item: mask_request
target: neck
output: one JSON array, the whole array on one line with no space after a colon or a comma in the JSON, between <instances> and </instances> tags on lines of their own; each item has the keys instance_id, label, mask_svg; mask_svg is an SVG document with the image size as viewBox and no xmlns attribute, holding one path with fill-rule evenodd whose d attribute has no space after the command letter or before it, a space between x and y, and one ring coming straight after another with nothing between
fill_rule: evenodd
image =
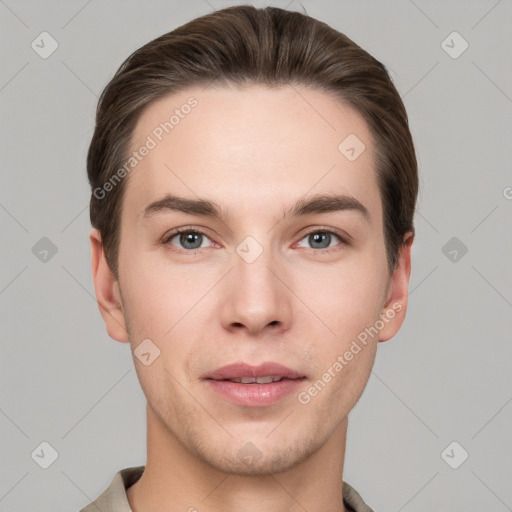
<instances>
[{"instance_id":1,"label":"neck","mask_svg":"<svg viewBox=\"0 0 512 512\"><path fill-rule=\"evenodd\" d=\"M342 489L342 479L347 427L347 417L341 422L321 448L305 459L286 471L272 474L242 475L222 472L201 459L169 432L148 405L147 410L147 463L143 474L139 480L126 491L132 512L159 511L174 512L230 512L240 510L251 512L265 510L269 512L320 510L327 512L346 512L343 502Z\"/></svg>"}]
</instances>

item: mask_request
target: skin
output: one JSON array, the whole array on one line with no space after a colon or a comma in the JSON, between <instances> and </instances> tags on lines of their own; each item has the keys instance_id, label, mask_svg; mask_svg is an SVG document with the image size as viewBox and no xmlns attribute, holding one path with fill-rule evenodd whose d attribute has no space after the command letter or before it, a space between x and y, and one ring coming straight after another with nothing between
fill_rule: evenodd
<instances>
[{"instance_id":1,"label":"skin","mask_svg":"<svg viewBox=\"0 0 512 512\"><path fill-rule=\"evenodd\" d=\"M126 492L133 511L291 511L306 510L345 511L342 501L343 468L348 416L367 385L378 344L395 336L406 315L412 235L408 234L393 275L387 270L381 200L374 168L373 140L365 121L356 111L322 91L297 86L273 88L253 85L243 91L227 88L190 88L151 104L143 113L133 134L132 149L139 148L160 122L193 95L199 103L130 173L122 209L118 283L108 267L98 230L91 230L92 268L97 300L110 338L130 343L132 351L147 337L160 349L160 356L146 367L134 356L134 364L147 401L147 462L143 477ZM307 375L299 390L307 390L351 345L358 335L396 304L402 308L307 405L298 401L296 392L272 406L256 408L234 405L209 389L199 377L206 372L240 360L254 365L273 360ZM142 210L168 192L191 199L209 199L228 209L232 216L221 220L170 211L143 220ZM284 211L299 198L316 194L350 194L368 208L369 220L352 210L283 218ZM192 250L179 235L166 242L163 237L181 225L202 230L201 249ZM337 149L341 141L353 132L367 147L355 161L350 161ZM250 265L236 253L236 247L250 234L264 250ZM333 235L322 245L308 236L323 230L340 229L352 237L349 245ZM245 464L236 454L249 441L257 448L261 457L252 465Z\"/></svg>"}]
</instances>

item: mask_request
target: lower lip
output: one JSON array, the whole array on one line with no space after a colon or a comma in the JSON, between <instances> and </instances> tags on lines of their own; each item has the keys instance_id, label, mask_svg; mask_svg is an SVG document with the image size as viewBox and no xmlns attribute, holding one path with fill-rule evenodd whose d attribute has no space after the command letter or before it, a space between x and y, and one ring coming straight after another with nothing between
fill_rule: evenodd
<instances>
[{"instance_id":1,"label":"lower lip","mask_svg":"<svg viewBox=\"0 0 512 512\"><path fill-rule=\"evenodd\" d=\"M297 379L283 379L280 381L262 384L245 384L224 380L220 380L206 379L207 384L216 392L232 403L243 406L256 407L270 406L278 402L286 396L296 391L306 378L299 378Z\"/></svg>"}]
</instances>

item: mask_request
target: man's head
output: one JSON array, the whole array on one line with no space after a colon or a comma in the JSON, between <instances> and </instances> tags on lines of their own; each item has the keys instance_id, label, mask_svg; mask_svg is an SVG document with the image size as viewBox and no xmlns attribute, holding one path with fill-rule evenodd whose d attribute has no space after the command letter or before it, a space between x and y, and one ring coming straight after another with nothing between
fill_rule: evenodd
<instances>
[{"instance_id":1,"label":"man's head","mask_svg":"<svg viewBox=\"0 0 512 512\"><path fill-rule=\"evenodd\" d=\"M96 127L88 155L88 175L92 190L90 209L91 224L101 232L108 262L117 277L122 198L129 179L123 178L122 167L130 172L134 168L128 163L132 148L131 137L142 112L154 101L192 86L207 86L212 83L239 86L255 83L269 86L302 84L323 90L354 108L365 120L374 138L375 167L384 213L384 231L389 270L393 269L399 249L407 232L413 232L413 220L418 184L416 156L404 106L384 66L347 37L321 22L296 12L289 12L274 8L259 10L249 6L238 6L218 11L190 22L148 43L127 58L103 92L98 105Z\"/></svg>"},{"instance_id":2,"label":"man's head","mask_svg":"<svg viewBox=\"0 0 512 512\"><path fill-rule=\"evenodd\" d=\"M245 6L213 12L153 41L128 57L105 90L98 105L97 124L87 159L92 190L91 205L93 268L97 299L110 336L138 347L144 341L149 360L159 354L148 366L136 358L136 367L156 432L169 434L196 456L222 471L250 474L283 471L310 457L333 435L362 394L372 369L377 343L391 338L402 324L406 311L414 212L418 183L415 154L404 107L383 66L349 39L324 24L300 14L270 8L260 10ZM239 361L252 365L276 361L301 375L291 393L263 406L230 398L211 386L213 371ZM250 466L243 459L243 450L253 450Z\"/></svg>"}]
</instances>

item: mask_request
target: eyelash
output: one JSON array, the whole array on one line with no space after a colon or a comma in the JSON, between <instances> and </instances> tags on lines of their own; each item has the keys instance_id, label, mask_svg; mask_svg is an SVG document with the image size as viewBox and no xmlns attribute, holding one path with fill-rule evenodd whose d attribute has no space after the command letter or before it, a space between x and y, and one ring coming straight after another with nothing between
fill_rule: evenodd
<instances>
[{"instance_id":1,"label":"eyelash","mask_svg":"<svg viewBox=\"0 0 512 512\"><path fill-rule=\"evenodd\" d=\"M319 233L327 233L336 236L340 241L342 245L349 246L350 244L348 237L344 232L331 228L317 228L308 232L307 232L301 237L299 241L312 234ZM208 238L210 238L207 233L200 229L189 226L190 227L185 227L177 228L163 238L162 245L168 245L171 240L178 235L184 233L194 233L203 235ZM333 251L339 250L339 246L322 249L306 248L317 253L329 253ZM203 248L193 249L185 249L175 248L174 245L172 250L176 250L180 252L194 253L201 250Z\"/></svg>"}]
</instances>

